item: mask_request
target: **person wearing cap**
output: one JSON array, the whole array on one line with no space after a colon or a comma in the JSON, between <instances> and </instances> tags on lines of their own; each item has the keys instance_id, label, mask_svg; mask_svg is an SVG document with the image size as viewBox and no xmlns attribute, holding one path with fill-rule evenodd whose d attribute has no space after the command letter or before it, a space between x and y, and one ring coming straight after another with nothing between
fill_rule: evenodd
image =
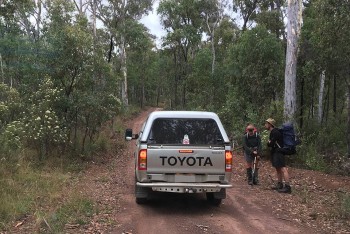
<instances>
[{"instance_id":1,"label":"person wearing cap","mask_svg":"<svg viewBox=\"0 0 350 234\"><path fill-rule=\"evenodd\" d=\"M243 141L243 146L245 159L246 163L247 179L249 185L253 185L253 184L257 185L259 183L258 174L258 165L259 155L261 155L262 149L261 143L261 139L257 132L257 130L253 124L248 124L246 128L246 133L244 134ZM254 178L252 174L252 168L255 157L257 158L254 176Z\"/></svg>"},{"instance_id":2,"label":"person wearing cap","mask_svg":"<svg viewBox=\"0 0 350 234\"><path fill-rule=\"evenodd\" d=\"M291 193L291 187L289 181L289 175L288 170L285 164L285 155L281 152L280 148L283 144L283 137L281 133L278 129L279 128L275 128L276 124L275 120L271 118L268 118L265 122L265 127L269 132L270 130L270 134L268 142L268 147L271 147L271 159L272 165L276 170L276 172L278 180L277 186L272 188L275 189L281 193ZM284 179L284 183L283 185L283 181Z\"/></svg>"}]
</instances>

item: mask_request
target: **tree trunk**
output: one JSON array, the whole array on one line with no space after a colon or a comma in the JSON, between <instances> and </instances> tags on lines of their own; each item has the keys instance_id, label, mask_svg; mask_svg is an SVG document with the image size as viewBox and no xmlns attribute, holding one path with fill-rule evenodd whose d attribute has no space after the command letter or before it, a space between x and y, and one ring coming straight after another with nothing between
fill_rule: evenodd
<instances>
[{"instance_id":1,"label":"tree trunk","mask_svg":"<svg viewBox=\"0 0 350 234\"><path fill-rule=\"evenodd\" d=\"M36 21L36 33L35 37L37 41L39 40L40 36L40 31L41 17L42 7L41 0L38 0L37 3L37 9L38 9Z\"/></svg>"},{"instance_id":2,"label":"tree trunk","mask_svg":"<svg viewBox=\"0 0 350 234\"><path fill-rule=\"evenodd\" d=\"M5 79L4 75L3 66L2 57L0 53L0 67L1 71L2 83L4 84L5 83Z\"/></svg>"},{"instance_id":3,"label":"tree trunk","mask_svg":"<svg viewBox=\"0 0 350 234\"><path fill-rule=\"evenodd\" d=\"M127 0L122 0L121 12L122 10L121 17L122 31L120 37L120 47L121 55L120 53L121 61L121 70L123 79L121 92L122 90L122 101L124 105L124 106L128 106L128 91L127 72L127 61L125 32L125 24L125 20L126 8Z\"/></svg>"},{"instance_id":4,"label":"tree trunk","mask_svg":"<svg viewBox=\"0 0 350 234\"><path fill-rule=\"evenodd\" d=\"M323 116L323 100L324 92L325 76L325 71L322 71L321 75L320 76L320 86L319 90L318 107L318 114L317 119L319 124L321 124Z\"/></svg>"},{"instance_id":5,"label":"tree trunk","mask_svg":"<svg viewBox=\"0 0 350 234\"><path fill-rule=\"evenodd\" d=\"M304 114L304 87L305 81L303 76L301 81L300 100L300 119L299 126L301 130L303 126Z\"/></svg>"},{"instance_id":6,"label":"tree trunk","mask_svg":"<svg viewBox=\"0 0 350 234\"><path fill-rule=\"evenodd\" d=\"M214 75L215 71L215 64L216 58L215 43L214 39L215 33L215 28L213 28L212 35L211 34L212 40L211 40L212 56L212 71L211 69L212 76Z\"/></svg>"},{"instance_id":7,"label":"tree trunk","mask_svg":"<svg viewBox=\"0 0 350 234\"><path fill-rule=\"evenodd\" d=\"M335 74L333 77L333 109L334 117L338 116L336 115L337 109L337 85L336 80L337 76Z\"/></svg>"},{"instance_id":8,"label":"tree trunk","mask_svg":"<svg viewBox=\"0 0 350 234\"><path fill-rule=\"evenodd\" d=\"M93 10L92 8L93 14L93 31L94 43L96 43L96 22L97 16L96 18L97 10L97 4L96 0L93 0ZM95 50L95 45L94 48Z\"/></svg>"},{"instance_id":9,"label":"tree trunk","mask_svg":"<svg viewBox=\"0 0 350 234\"><path fill-rule=\"evenodd\" d=\"M348 111L348 115L347 130L347 138L348 154L348 158L350 158L350 84L348 84L347 87L348 90L347 91L347 96L348 101L347 99L348 106L347 107Z\"/></svg>"},{"instance_id":10,"label":"tree trunk","mask_svg":"<svg viewBox=\"0 0 350 234\"><path fill-rule=\"evenodd\" d=\"M323 119L327 124L328 120L328 116L330 104L330 79L329 79L326 85L327 85L327 92L325 98L325 107L323 111Z\"/></svg>"},{"instance_id":11,"label":"tree trunk","mask_svg":"<svg viewBox=\"0 0 350 234\"><path fill-rule=\"evenodd\" d=\"M124 106L128 106L128 98L127 87L128 89L127 80L127 69L126 58L125 39L124 35L121 35L121 41L120 45L121 55L120 53L121 61L121 70L123 78L122 87L122 99Z\"/></svg>"},{"instance_id":12,"label":"tree trunk","mask_svg":"<svg viewBox=\"0 0 350 234\"><path fill-rule=\"evenodd\" d=\"M213 77L215 70L216 53L215 48L215 30L217 26L218 22L221 17L217 17L217 18L212 27L211 29L209 22L209 17L207 14L206 18L206 22L209 33L211 38L211 42L212 58L212 70L211 68L212 77Z\"/></svg>"},{"instance_id":13,"label":"tree trunk","mask_svg":"<svg viewBox=\"0 0 350 234\"><path fill-rule=\"evenodd\" d=\"M287 35L287 49L286 56L285 79L284 102L284 116L286 120L291 120L295 117L296 109L296 82L297 60L298 44L299 32L301 21L299 13L300 9L300 4L301 0L288 0L288 8L287 12L288 16Z\"/></svg>"}]
</instances>

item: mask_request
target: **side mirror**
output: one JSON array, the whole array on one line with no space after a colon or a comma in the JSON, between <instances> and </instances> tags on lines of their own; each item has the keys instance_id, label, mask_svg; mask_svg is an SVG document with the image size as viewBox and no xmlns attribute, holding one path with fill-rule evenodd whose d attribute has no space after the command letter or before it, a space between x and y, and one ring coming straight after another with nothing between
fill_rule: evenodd
<instances>
[{"instance_id":1,"label":"side mirror","mask_svg":"<svg viewBox=\"0 0 350 234\"><path fill-rule=\"evenodd\" d=\"M132 133L132 129L126 129L125 134L125 140L129 141L133 139L138 139L139 135L138 134L134 134Z\"/></svg>"},{"instance_id":2,"label":"side mirror","mask_svg":"<svg viewBox=\"0 0 350 234\"><path fill-rule=\"evenodd\" d=\"M125 134L125 140L129 141L132 140L132 129L126 129Z\"/></svg>"}]
</instances>

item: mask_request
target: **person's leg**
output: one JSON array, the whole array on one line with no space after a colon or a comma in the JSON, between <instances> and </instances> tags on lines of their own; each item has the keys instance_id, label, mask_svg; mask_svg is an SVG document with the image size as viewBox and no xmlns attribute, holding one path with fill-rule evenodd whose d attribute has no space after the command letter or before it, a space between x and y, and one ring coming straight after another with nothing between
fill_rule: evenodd
<instances>
[{"instance_id":1,"label":"person's leg","mask_svg":"<svg viewBox=\"0 0 350 234\"><path fill-rule=\"evenodd\" d=\"M282 178L283 180L283 175L281 169L282 168L276 168L276 172L277 178L278 180L276 185L271 188L274 190L282 189L283 187L283 183Z\"/></svg>"},{"instance_id":2,"label":"person's leg","mask_svg":"<svg viewBox=\"0 0 350 234\"><path fill-rule=\"evenodd\" d=\"M245 154L246 166L247 180L249 185L252 185L253 184L252 171L252 160L251 156L245 153L243 154Z\"/></svg>"},{"instance_id":3,"label":"person's leg","mask_svg":"<svg viewBox=\"0 0 350 234\"><path fill-rule=\"evenodd\" d=\"M276 190L284 188L283 187L283 174L281 170L281 153L277 150L276 150L273 155L273 165L276 169L277 179L277 185L273 187L271 188L275 190Z\"/></svg>"},{"instance_id":4,"label":"person's leg","mask_svg":"<svg viewBox=\"0 0 350 234\"><path fill-rule=\"evenodd\" d=\"M278 182L281 182L282 184L283 180L283 174L281 168L276 168L276 170Z\"/></svg>"},{"instance_id":5,"label":"person's leg","mask_svg":"<svg viewBox=\"0 0 350 234\"><path fill-rule=\"evenodd\" d=\"M288 168L287 167L283 167L282 169L281 167L281 171L283 175L283 178L286 184L287 182L289 185L289 177Z\"/></svg>"},{"instance_id":6,"label":"person's leg","mask_svg":"<svg viewBox=\"0 0 350 234\"><path fill-rule=\"evenodd\" d=\"M285 183L284 187L278 190L278 192L283 193L291 193L291 187L289 181L289 175L287 167L283 167L282 169L283 177L285 181Z\"/></svg>"}]
</instances>

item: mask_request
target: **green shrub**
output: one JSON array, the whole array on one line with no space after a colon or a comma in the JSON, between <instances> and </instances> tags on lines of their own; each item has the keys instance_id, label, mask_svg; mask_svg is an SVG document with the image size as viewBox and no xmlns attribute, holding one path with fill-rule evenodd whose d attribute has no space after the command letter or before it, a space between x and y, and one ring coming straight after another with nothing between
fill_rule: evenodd
<instances>
[{"instance_id":1,"label":"green shrub","mask_svg":"<svg viewBox=\"0 0 350 234\"><path fill-rule=\"evenodd\" d=\"M346 219L350 218L350 195L348 194L344 194L346 195L343 195L341 202L340 213L341 217L345 219Z\"/></svg>"}]
</instances>

